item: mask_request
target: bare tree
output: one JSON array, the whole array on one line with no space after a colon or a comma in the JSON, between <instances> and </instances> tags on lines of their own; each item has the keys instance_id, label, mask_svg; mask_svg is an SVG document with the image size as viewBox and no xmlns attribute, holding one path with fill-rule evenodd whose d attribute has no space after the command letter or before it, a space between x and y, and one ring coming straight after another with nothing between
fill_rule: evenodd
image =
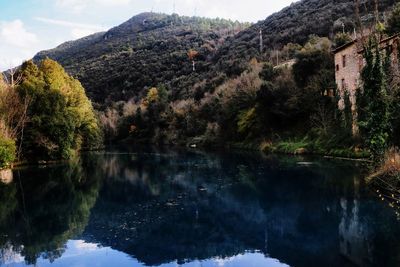
<instances>
[{"instance_id":1,"label":"bare tree","mask_svg":"<svg viewBox=\"0 0 400 267\"><path fill-rule=\"evenodd\" d=\"M18 93L16 89L22 80L22 74L15 68L11 68L7 73L0 76L0 136L16 140L19 142L17 154L18 159L20 158L22 145L24 137L24 132L25 126L28 120L28 108L31 101L29 97L21 97Z\"/></svg>"},{"instance_id":2,"label":"bare tree","mask_svg":"<svg viewBox=\"0 0 400 267\"><path fill-rule=\"evenodd\" d=\"M22 75L19 71L18 73L18 68L14 67L12 67L5 73L7 74L3 74L3 78L6 83L9 87L14 88L22 81Z\"/></svg>"}]
</instances>

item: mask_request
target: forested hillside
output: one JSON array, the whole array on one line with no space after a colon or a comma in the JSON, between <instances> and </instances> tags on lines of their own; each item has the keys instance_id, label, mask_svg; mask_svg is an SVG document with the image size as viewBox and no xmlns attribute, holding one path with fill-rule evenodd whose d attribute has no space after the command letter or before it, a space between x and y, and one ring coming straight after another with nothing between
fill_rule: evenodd
<instances>
[{"instance_id":1,"label":"forested hillside","mask_svg":"<svg viewBox=\"0 0 400 267\"><path fill-rule=\"evenodd\" d=\"M125 100L142 95L145 89L162 84L173 91L174 97L185 97L187 90L197 82L205 78L206 73L212 72L211 59L227 37L232 36L250 25L219 19L210 19L181 17L177 15L167 15L151 13L144 13L134 17L121 25L103 33L99 33L76 41L66 43L52 50L41 52L33 59L38 60L48 57L61 63L69 73L80 80L86 88L89 97L96 102L102 104L120 100ZM195 56L196 72L192 68L192 62L189 58L188 53L191 49Z\"/></svg>"},{"instance_id":2,"label":"forested hillside","mask_svg":"<svg viewBox=\"0 0 400 267\"><path fill-rule=\"evenodd\" d=\"M148 88L162 85L170 91L173 99L184 99L195 96L199 98L223 82L227 77L236 76L243 72L252 57L267 60L274 58L274 51L278 50L288 43L305 44L310 35L333 38L335 33L343 30L343 24L347 32L352 32L355 27L354 0L302 0L294 3L290 6L251 26L226 20L182 17L175 15L168 16L163 14L145 13L136 16L124 23L106 32L99 33L74 41L65 43L54 49L38 53L35 57L36 61L48 57L61 63L68 73L79 79L86 89L90 98L104 107L121 100L126 101L134 97L142 97ZM373 19L373 1L363 0L360 11L364 24ZM380 0L379 7L384 20L396 0ZM192 49L198 53L195 59L196 71L192 72L192 63L187 54ZM262 54L259 49L259 30L263 31L264 47ZM282 55L283 60L291 55Z\"/></svg>"},{"instance_id":3,"label":"forested hillside","mask_svg":"<svg viewBox=\"0 0 400 267\"><path fill-rule=\"evenodd\" d=\"M332 47L350 39L356 27L355 8L353 0L304 0L295 3L279 12L256 24L251 25L217 19L192 18L150 13L141 14L107 32L93 35L38 54L34 60L48 57L59 61L69 73L81 81L98 110L101 124L107 139L166 144L188 144L221 145L241 143L262 144L263 150L303 153L307 152L347 156L365 156L363 143L353 139L348 126L352 125L347 110L339 111L337 105ZM377 18L385 26L395 0L379 1L379 19L374 16L374 1L361 1L360 16L364 28L375 24ZM292 58L291 65L281 67L278 63ZM263 35L262 51L260 51L260 29Z\"/></svg>"}]
</instances>

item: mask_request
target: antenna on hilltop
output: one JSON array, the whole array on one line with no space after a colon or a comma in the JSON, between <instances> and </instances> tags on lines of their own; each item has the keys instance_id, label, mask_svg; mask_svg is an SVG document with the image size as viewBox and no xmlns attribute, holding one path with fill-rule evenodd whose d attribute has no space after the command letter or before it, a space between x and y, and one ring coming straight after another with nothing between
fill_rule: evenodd
<instances>
[{"instance_id":1,"label":"antenna on hilltop","mask_svg":"<svg viewBox=\"0 0 400 267\"><path fill-rule=\"evenodd\" d=\"M197 7L195 7L194 10L194 15L196 18L197 14Z\"/></svg>"},{"instance_id":2,"label":"antenna on hilltop","mask_svg":"<svg viewBox=\"0 0 400 267\"><path fill-rule=\"evenodd\" d=\"M173 1L173 14L176 14L176 1Z\"/></svg>"},{"instance_id":3,"label":"antenna on hilltop","mask_svg":"<svg viewBox=\"0 0 400 267\"><path fill-rule=\"evenodd\" d=\"M263 48L263 33L261 28L259 32L260 36L260 54L262 54L264 49Z\"/></svg>"}]
</instances>

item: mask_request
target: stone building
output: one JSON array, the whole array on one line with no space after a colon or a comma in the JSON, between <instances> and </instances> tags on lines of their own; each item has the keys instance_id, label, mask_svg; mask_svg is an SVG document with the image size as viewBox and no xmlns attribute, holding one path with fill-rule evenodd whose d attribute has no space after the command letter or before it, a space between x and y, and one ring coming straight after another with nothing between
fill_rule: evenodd
<instances>
[{"instance_id":1,"label":"stone building","mask_svg":"<svg viewBox=\"0 0 400 267\"><path fill-rule=\"evenodd\" d=\"M347 96L351 105L352 119L353 120L352 127L353 135L358 135L359 131L357 120L358 119L356 99L357 91L360 87L361 83L361 79L360 75L365 63L363 56L363 47L362 42L356 39L334 50L335 72L335 76L339 100L338 107L341 111L345 109L345 100ZM382 52L390 54L392 69L398 71L398 49L400 41L400 35L399 34L380 40L380 48Z\"/></svg>"}]
</instances>

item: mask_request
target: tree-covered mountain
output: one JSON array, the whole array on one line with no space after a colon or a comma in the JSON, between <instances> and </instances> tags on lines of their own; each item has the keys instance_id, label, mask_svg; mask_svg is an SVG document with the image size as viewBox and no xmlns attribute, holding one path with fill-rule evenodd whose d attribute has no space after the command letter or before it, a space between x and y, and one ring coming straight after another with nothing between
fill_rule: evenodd
<instances>
[{"instance_id":1,"label":"tree-covered mountain","mask_svg":"<svg viewBox=\"0 0 400 267\"><path fill-rule=\"evenodd\" d=\"M67 71L82 82L92 100L99 103L110 101L126 100L139 95L146 89L162 84L173 91L176 97L182 96L197 82L204 79L204 75L212 70L212 64L211 59L227 37L232 36L250 25L221 19L209 19L150 13L144 13L135 16L126 22L106 32L99 33L74 41L65 43L54 49L38 53L34 59L38 60L48 57L61 63ZM196 72L192 71L192 62L187 55L190 50L195 51Z\"/></svg>"},{"instance_id":2,"label":"tree-covered mountain","mask_svg":"<svg viewBox=\"0 0 400 267\"><path fill-rule=\"evenodd\" d=\"M289 43L297 43L302 45L306 43L310 35L317 35L321 37L329 37L333 39L335 33L343 31L343 25L345 31L352 33L356 27L355 7L354 0L303 0L294 3L280 11L270 16L265 20L257 23L236 35L234 38L229 38L219 50L215 59L220 69L227 69L234 62L238 63L238 59L248 61L254 57L261 57L265 59L271 58L275 56L274 51L280 49L285 45ZM361 19L364 25L373 20L374 6L374 0L360 0L360 13ZM379 9L382 19L386 20L388 13L396 2L396 0L379 0ZM262 56L260 53L260 42L259 35L261 29L263 36L264 49Z\"/></svg>"},{"instance_id":3,"label":"tree-covered mountain","mask_svg":"<svg viewBox=\"0 0 400 267\"><path fill-rule=\"evenodd\" d=\"M64 44L55 49L39 53L34 60L48 57L59 61L69 73L81 80L91 99L98 104L100 121L107 139L168 144L224 145L248 142L262 146L263 150L299 153L317 153L331 155L364 157L370 154L359 148L367 147L351 137L348 110L339 111L337 106L334 64L332 53L333 40L339 32L349 40L357 24L354 0L302 0L251 26L236 22L150 13L141 14L105 33L100 33L72 42ZM391 26L385 21L390 18L394 0L379 0L379 19L375 15L375 0L360 1L360 17L363 27L374 27L377 18L381 22L378 26ZM276 64L288 59L293 59L289 67ZM275 62L276 51L280 51L279 62ZM260 30L264 42L260 46Z\"/></svg>"},{"instance_id":4,"label":"tree-covered mountain","mask_svg":"<svg viewBox=\"0 0 400 267\"><path fill-rule=\"evenodd\" d=\"M145 13L135 16L126 22L108 31L95 34L78 40L65 43L54 49L38 53L34 59L38 60L49 57L61 63L67 71L82 82L92 100L101 104L130 99L134 97L142 97L147 89L163 84L171 93L172 99L183 99L194 96L197 90L200 97L206 92L211 91L225 79L225 75L230 76L239 75L244 69L249 60L254 57L266 59L271 58L271 51L282 48L286 43L295 43L304 44L312 34L331 38L335 32L341 31L344 23L345 31L352 32L355 27L354 0L303 0L294 3L286 8L251 26L226 20L183 17L172 15ZM373 11L373 0L362 0L360 12L363 21L371 20ZM393 6L396 0L382 0L378 2L383 15ZM199 52L196 58L196 71L192 72L192 63L187 54L191 48ZM262 29L265 50L260 55L259 34Z\"/></svg>"}]
</instances>

